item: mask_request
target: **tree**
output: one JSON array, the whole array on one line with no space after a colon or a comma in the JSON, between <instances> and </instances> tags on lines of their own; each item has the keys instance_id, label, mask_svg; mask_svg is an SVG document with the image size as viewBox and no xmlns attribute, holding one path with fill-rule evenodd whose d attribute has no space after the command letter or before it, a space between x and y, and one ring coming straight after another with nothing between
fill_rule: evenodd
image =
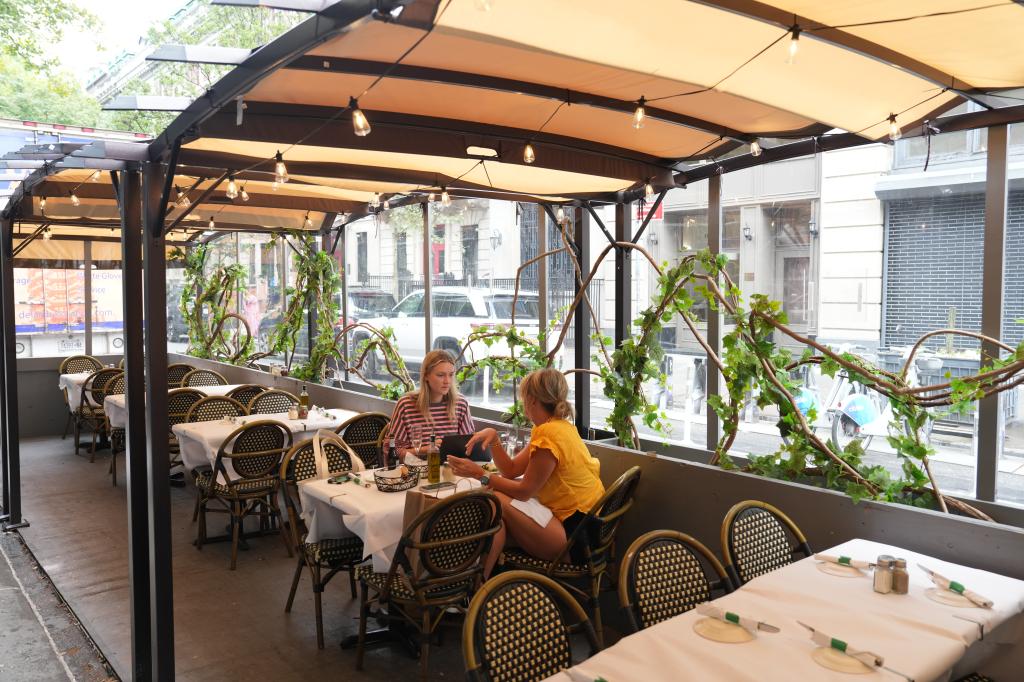
<instances>
[{"instance_id":1,"label":"tree","mask_svg":"<svg viewBox=\"0 0 1024 682\"><path fill-rule=\"evenodd\" d=\"M74 20L94 25L95 17L88 12L72 5L66 0L0 0L0 56L17 59L30 64L36 64L44 70L49 70L53 65L52 61L41 61L42 55L40 36L45 35L48 40L60 40L63 28Z\"/></svg>"},{"instance_id":2,"label":"tree","mask_svg":"<svg viewBox=\"0 0 1024 682\"><path fill-rule=\"evenodd\" d=\"M0 57L0 117L95 127L100 119L100 107L96 100L84 92L76 80L65 72L41 72L30 67L18 57Z\"/></svg>"}]
</instances>

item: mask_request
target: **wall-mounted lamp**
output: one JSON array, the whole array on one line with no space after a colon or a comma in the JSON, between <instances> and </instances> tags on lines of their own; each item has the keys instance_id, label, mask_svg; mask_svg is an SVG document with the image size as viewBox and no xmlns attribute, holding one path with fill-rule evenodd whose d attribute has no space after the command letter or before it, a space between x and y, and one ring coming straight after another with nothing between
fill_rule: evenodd
<instances>
[{"instance_id":1,"label":"wall-mounted lamp","mask_svg":"<svg viewBox=\"0 0 1024 682\"><path fill-rule=\"evenodd\" d=\"M816 223L813 220L808 223L808 231L811 236L817 236L819 233L819 229Z\"/></svg>"},{"instance_id":2,"label":"wall-mounted lamp","mask_svg":"<svg viewBox=\"0 0 1024 682\"><path fill-rule=\"evenodd\" d=\"M502 235L500 232L492 230L490 236L490 240L492 251L497 249L502 243Z\"/></svg>"},{"instance_id":3,"label":"wall-mounted lamp","mask_svg":"<svg viewBox=\"0 0 1024 682\"><path fill-rule=\"evenodd\" d=\"M752 242L753 237L753 233L751 227L745 224L742 229L742 233L745 239Z\"/></svg>"}]
</instances>

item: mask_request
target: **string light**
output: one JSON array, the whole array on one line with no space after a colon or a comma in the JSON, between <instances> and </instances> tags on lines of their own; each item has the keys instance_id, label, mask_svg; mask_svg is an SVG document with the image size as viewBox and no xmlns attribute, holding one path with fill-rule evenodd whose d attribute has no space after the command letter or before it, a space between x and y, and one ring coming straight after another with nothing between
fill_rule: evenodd
<instances>
[{"instance_id":1,"label":"string light","mask_svg":"<svg viewBox=\"0 0 1024 682\"><path fill-rule=\"evenodd\" d=\"M43 239L49 241L52 237L52 235L49 227L45 227L42 234Z\"/></svg>"},{"instance_id":2,"label":"string light","mask_svg":"<svg viewBox=\"0 0 1024 682\"><path fill-rule=\"evenodd\" d=\"M40 210L41 212L45 211L46 207L47 199L44 195L40 200Z\"/></svg>"},{"instance_id":3,"label":"string light","mask_svg":"<svg viewBox=\"0 0 1024 682\"><path fill-rule=\"evenodd\" d=\"M645 200L650 201L654 196L655 191L651 183L649 181L645 183L644 190L645 196Z\"/></svg>"},{"instance_id":4,"label":"string light","mask_svg":"<svg viewBox=\"0 0 1024 682\"><path fill-rule=\"evenodd\" d=\"M755 140L750 143L750 154L755 157L758 157L762 154L763 150L761 146L757 140Z\"/></svg>"},{"instance_id":5,"label":"string light","mask_svg":"<svg viewBox=\"0 0 1024 682\"><path fill-rule=\"evenodd\" d=\"M428 202L432 203L436 201L436 193L431 191L428 195Z\"/></svg>"},{"instance_id":6,"label":"string light","mask_svg":"<svg viewBox=\"0 0 1024 682\"><path fill-rule=\"evenodd\" d=\"M275 183L282 184L287 183L289 179L286 166L283 160L282 152L278 151L275 156Z\"/></svg>"},{"instance_id":7,"label":"string light","mask_svg":"<svg viewBox=\"0 0 1024 682\"><path fill-rule=\"evenodd\" d=\"M888 119L889 123L889 137L892 142L895 142L902 137L902 132L897 123L895 114L890 114Z\"/></svg>"},{"instance_id":8,"label":"string light","mask_svg":"<svg viewBox=\"0 0 1024 682\"><path fill-rule=\"evenodd\" d=\"M799 48L799 37L802 29L797 25L794 25L790 30L791 36L788 48L788 54L787 63L791 64L795 63L795 59Z\"/></svg>"},{"instance_id":9,"label":"string light","mask_svg":"<svg viewBox=\"0 0 1024 682\"><path fill-rule=\"evenodd\" d=\"M528 164L532 164L535 162L536 158L534 149L530 143L527 143L524 149L523 158L524 163Z\"/></svg>"},{"instance_id":10,"label":"string light","mask_svg":"<svg viewBox=\"0 0 1024 682\"><path fill-rule=\"evenodd\" d=\"M632 124L633 128L638 130L643 128L644 122L646 116L645 107L646 100L642 95L638 101L638 105L634 111Z\"/></svg>"},{"instance_id":11,"label":"string light","mask_svg":"<svg viewBox=\"0 0 1024 682\"><path fill-rule=\"evenodd\" d=\"M192 204L186 193L181 190L177 185L175 185L176 195L176 205L182 208L187 208Z\"/></svg>"},{"instance_id":12,"label":"string light","mask_svg":"<svg viewBox=\"0 0 1024 682\"><path fill-rule=\"evenodd\" d=\"M451 199L446 187L442 186L441 198L441 202L444 207L449 207L451 204Z\"/></svg>"},{"instance_id":13,"label":"string light","mask_svg":"<svg viewBox=\"0 0 1024 682\"><path fill-rule=\"evenodd\" d=\"M240 191L240 196L243 202L248 202L249 200L249 196L245 188L246 187L242 187Z\"/></svg>"},{"instance_id":14,"label":"string light","mask_svg":"<svg viewBox=\"0 0 1024 682\"><path fill-rule=\"evenodd\" d=\"M214 230L215 228L215 221L213 216L211 216L209 220L208 227L209 230Z\"/></svg>"},{"instance_id":15,"label":"string light","mask_svg":"<svg viewBox=\"0 0 1024 682\"><path fill-rule=\"evenodd\" d=\"M354 133L357 136L364 137L370 134L372 130L367 118L358 105L358 101L355 97L350 97L349 107L352 113L352 121Z\"/></svg>"},{"instance_id":16,"label":"string light","mask_svg":"<svg viewBox=\"0 0 1024 682\"><path fill-rule=\"evenodd\" d=\"M559 206L557 210L556 216L556 220L559 224L564 223L566 219L566 215L563 207Z\"/></svg>"},{"instance_id":17,"label":"string light","mask_svg":"<svg viewBox=\"0 0 1024 682\"><path fill-rule=\"evenodd\" d=\"M276 181L272 182L271 188L273 192L277 192L279 187L279 183L275 180Z\"/></svg>"},{"instance_id":18,"label":"string light","mask_svg":"<svg viewBox=\"0 0 1024 682\"><path fill-rule=\"evenodd\" d=\"M72 191L70 194L70 198L71 202L74 207L79 207L81 202L80 201L76 194Z\"/></svg>"},{"instance_id":19,"label":"string light","mask_svg":"<svg viewBox=\"0 0 1024 682\"><path fill-rule=\"evenodd\" d=\"M388 199L383 200L383 205L382 207L384 211L390 210L390 203Z\"/></svg>"},{"instance_id":20,"label":"string light","mask_svg":"<svg viewBox=\"0 0 1024 682\"><path fill-rule=\"evenodd\" d=\"M89 176L89 181L94 182L98 182L99 174L100 176L101 171L98 170Z\"/></svg>"},{"instance_id":21,"label":"string light","mask_svg":"<svg viewBox=\"0 0 1024 682\"><path fill-rule=\"evenodd\" d=\"M306 229L310 229L313 227L313 223L309 215L309 213L307 210L304 221L304 225Z\"/></svg>"},{"instance_id":22,"label":"string light","mask_svg":"<svg viewBox=\"0 0 1024 682\"><path fill-rule=\"evenodd\" d=\"M225 194L227 198L233 200L239 196L239 192L238 187L232 174L229 174L227 186Z\"/></svg>"},{"instance_id":23,"label":"string light","mask_svg":"<svg viewBox=\"0 0 1024 682\"><path fill-rule=\"evenodd\" d=\"M377 209L380 205L380 195L378 192L374 192L372 197L369 203L369 207L372 209Z\"/></svg>"}]
</instances>

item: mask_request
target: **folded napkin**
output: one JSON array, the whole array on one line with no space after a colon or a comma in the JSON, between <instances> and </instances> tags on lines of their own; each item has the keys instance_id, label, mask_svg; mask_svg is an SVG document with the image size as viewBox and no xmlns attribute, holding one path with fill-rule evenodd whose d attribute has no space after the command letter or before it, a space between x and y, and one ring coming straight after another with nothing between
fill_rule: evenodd
<instances>
[{"instance_id":1,"label":"folded napkin","mask_svg":"<svg viewBox=\"0 0 1024 682\"><path fill-rule=\"evenodd\" d=\"M512 506L522 512L536 522L540 527L545 528L553 516L553 512L536 498L531 498L525 501L515 500L510 501Z\"/></svg>"},{"instance_id":2,"label":"folded napkin","mask_svg":"<svg viewBox=\"0 0 1024 682\"><path fill-rule=\"evenodd\" d=\"M852 559L847 556L836 556L824 554L815 554L814 558L819 561L857 568L858 569L867 570L872 566L871 562Z\"/></svg>"},{"instance_id":3,"label":"folded napkin","mask_svg":"<svg viewBox=\"0 0 1024 682\"><path fill-rule=\"evenodd\" d=\"M732 623L740 626L746 630L752 635L757 636L758 626L758 620L742 617L737 614L723 610L706 603L702 603L697 606L695 610L700 614L706 617Z\"/></svg>"},{"instance_id":4,"label":"folded napkin","mask_svg":"<svg viewBox=\"0 0 1024 682\"><path fill-rule=\"evenodd\" d=\"M962 595L976 605L983 608L992 608L993 604L992 600L970 590L966 589L964 585L958 582L950 580L933 571L926 570L929 574L933 583L939 587Z\"/></svg>"},{"instance_id":5,"label":"folded napkin","mask_svg":"<svg viewBox=\"0 0 1024 682\"><path fill-rule=\"evenodd\" d=\"M413 466L423 466L427 464L427 461L420 458L411 454L407 454L404 460L405 464Z\"/></svg>"},{"instance_id":6,"label":"folded napkin","mask_svg":"<svg viewBox=\"0 0 1024 682\"><path fill-rule=\"evenodd\" d=\"M853 648L843 641L829 636L817 630L805 625L811 632L811 638L814 643L822 647L835 649L847 655L857 659L866 665L873 668L883 666L884 658L872 652Z\"/></svg>"}]
</instances>

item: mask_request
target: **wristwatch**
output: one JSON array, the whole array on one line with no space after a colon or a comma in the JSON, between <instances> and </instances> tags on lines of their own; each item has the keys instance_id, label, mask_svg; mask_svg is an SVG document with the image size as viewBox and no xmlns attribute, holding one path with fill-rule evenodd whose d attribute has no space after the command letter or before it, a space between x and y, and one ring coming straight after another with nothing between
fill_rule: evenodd
<instances>
[{"instance_id":1,"label":"wristwatch","mask_svg":"<svg viewBox=\"0 0 1024 682\"><path fill-rule=\"evenodd\" d=\"M478 479L482 486L486 486L489 484L490 480L490 476L485 473Z\"/></svg>"}]
</instances>

